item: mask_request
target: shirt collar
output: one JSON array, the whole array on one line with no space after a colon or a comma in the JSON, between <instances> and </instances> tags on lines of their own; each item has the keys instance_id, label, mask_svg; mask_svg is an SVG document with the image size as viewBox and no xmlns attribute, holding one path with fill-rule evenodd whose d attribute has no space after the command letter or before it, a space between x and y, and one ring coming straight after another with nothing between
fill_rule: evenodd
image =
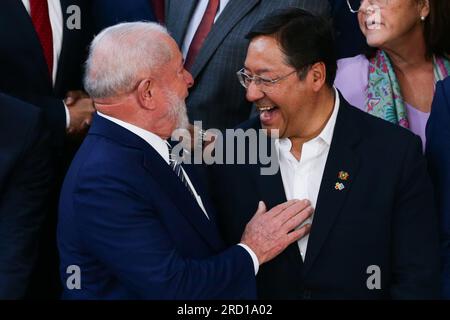
<instances>
[{"instance_id":1,"label":"shirt collar","mask_svg":"<svg viewBox=\"0 0 450 320\"><path fill-rule=\"evenodd\" d=\"M98 115L130 131L144 140L152 147L156 150L161 157L169 164L169 155L168 142L157 135L151 132L131 124L110 116L101 113L97 111Z\"/></svg>"},{"instance_id":2,"label":"shirt collar","mask_svg":"<svg viewBox=\"0 0 450 320\"><path fill-rule=\"evenodd\" d=\"M329 119L327 123L318 136L311 140L305 143L321 140L329 146L331 145L331 143L337 118L337 116L340 104L340 98L337 89L333 86L335 94L335 101L332 114ZM280 150L290 152L292 145L290 138L283 138L276 141L279 146Z\"/></svg>"},{"instance_id":3,"label":"shirt collar","mask_svg":"<svg viewBox=\"0 0 450 320\"><path fill-rule=\"evenodd\" d=\"M340 104L340 99L339 94L336 88L334 87L333 86L335 93L335 103L333 108L334 108L331 116L326 125L322 131L319 135L320 138L326 143L327 143L329 147L331 144L332 139L336 122L337 118L337 116Z\"/></svg>"}]
</instances>

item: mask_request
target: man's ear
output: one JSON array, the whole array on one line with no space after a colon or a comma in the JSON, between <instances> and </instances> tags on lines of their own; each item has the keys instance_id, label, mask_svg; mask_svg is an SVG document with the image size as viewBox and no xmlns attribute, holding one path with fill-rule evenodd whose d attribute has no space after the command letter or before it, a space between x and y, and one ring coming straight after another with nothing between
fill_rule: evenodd
<instances>
[{"instance_id":1,"label":"man's ear","mask_svg":"<svg viewBox=\"0 0 450 320\"><path fill-rule=\"evenodd\" d=\"M153 109L157 106L154 102L154 100L155 84L153 80L149 79L143 79L139 84L136 91L137 93L137 98L140 103L141 106L147 109Z\"/></svg>"},{"instance_id":2,"label":"man's ear","mask_svg":"<svg viewBox=\"0 0 450 320\"><path fill-rule=\"evenodd\" d=\"M314 64L313 64L310 69L309 74L311 78L312 87L315 92L319 92L326 82L326 67L324 63L322 62L318 62Z\"/></svg>"}]
</instances>

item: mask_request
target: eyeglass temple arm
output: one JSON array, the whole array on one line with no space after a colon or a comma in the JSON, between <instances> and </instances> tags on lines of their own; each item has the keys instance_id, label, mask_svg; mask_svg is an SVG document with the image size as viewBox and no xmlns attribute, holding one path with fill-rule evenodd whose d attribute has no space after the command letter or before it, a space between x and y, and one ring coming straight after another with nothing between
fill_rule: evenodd
<instances>
[{"instance_id":1,"label":"eyeglass temple arm","mask_svg":"<svg viewBox=\"0 0 450 320\"><path fill-rule=\"evenodd\" d=\"M359 9L357 10L352 9L351 4L350 6L350 1L348 0L346 2L349 9L351 13L358 13L359 11Z\"/></svg>"}]
</instances>

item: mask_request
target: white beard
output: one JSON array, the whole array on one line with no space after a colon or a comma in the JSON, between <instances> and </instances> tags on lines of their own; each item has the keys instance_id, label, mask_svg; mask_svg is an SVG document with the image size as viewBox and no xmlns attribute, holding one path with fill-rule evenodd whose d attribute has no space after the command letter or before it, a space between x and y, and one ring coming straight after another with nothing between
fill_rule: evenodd
<instances>
[{"instance_id":1,"label":"white beard","mask_svg":"<svg viewBox=\"0 0 450 320\"><path fill-rule=\"evenodd\" d=\"M173 93L167 93L167 97L170 105L169 110L169 115L172 119L176 120L176 128L179 129L187 129L189 125L189 122L185 100L178 97Z\"/></svg>"}]
</instances>

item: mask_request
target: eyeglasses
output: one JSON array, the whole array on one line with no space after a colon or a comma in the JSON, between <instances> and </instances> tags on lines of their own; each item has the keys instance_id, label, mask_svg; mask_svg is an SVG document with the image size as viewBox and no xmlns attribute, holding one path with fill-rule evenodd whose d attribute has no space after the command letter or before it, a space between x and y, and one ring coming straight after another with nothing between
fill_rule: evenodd
<instances>
[{"instance_id":1,"label":"eyeglasses","mask_svg":"<svg viewBox=\"0 0 450 320\"><path fill-rule=\"evenodd\" d=\"M349 8L349 9L352 13L356 13L358 12L362 9L362 5L365 0L347 0L347 4ZM389 4L389 0L368 0L368 1L372 7L384 8L385 7Z\"/></svg>"},{"instance_id":2,"label":"eyeglasses","mask_svg":"<svg viewBox=\"0 0 450 320\"><path fill-rule=\"evenodd\" d=\"M245 68L243 68L237 72L237 76L239 81L244 88L248 89L252 81L261 91L265 92L269 92L275 84L284 79L297 72L296 70L295 70L291 72L286 75L279 77L275 79L270 79L262 77L257 75L251 76L246 73L245 72Z\"/></svg>"}]
</instances>

